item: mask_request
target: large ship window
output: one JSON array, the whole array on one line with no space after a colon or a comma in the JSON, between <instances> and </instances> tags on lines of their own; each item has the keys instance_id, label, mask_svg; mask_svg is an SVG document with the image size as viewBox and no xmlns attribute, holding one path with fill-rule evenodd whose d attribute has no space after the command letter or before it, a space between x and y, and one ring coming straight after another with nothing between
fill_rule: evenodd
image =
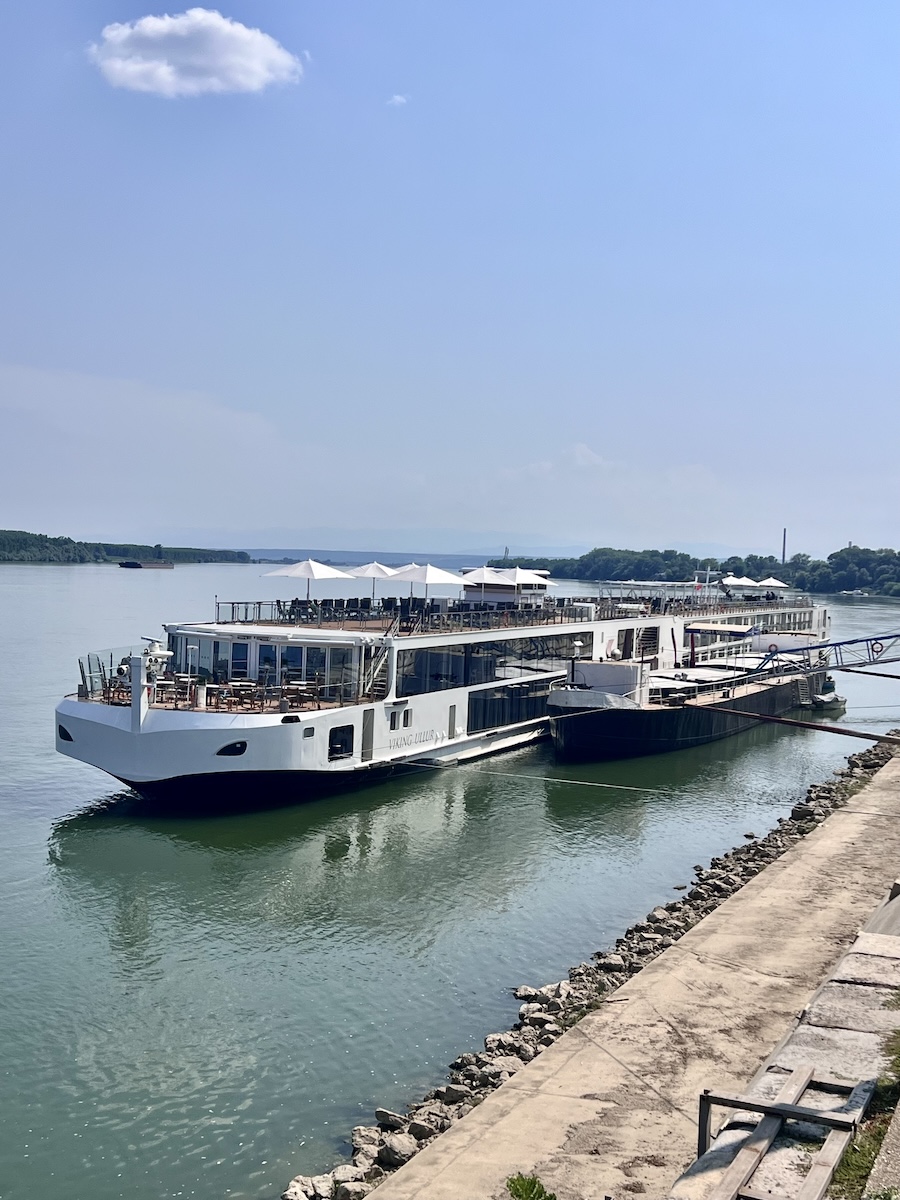
<instances>
[{"instance_id":1,"label":"large ship window","mask_svg":"<svg viewBox=\"0 0 900 1200\"><path fill-rule=\"evenodd\" d=\"M217 640L213 642L213 680L217 683L225 683L229 676L229 662L228 655L229 647L227 642L222 642Z\"/></svg>"},{"instance_id":2,"label":"large ship window","mask_svg":"<svg viewBox=\"0 0 900 1200\"><path fill-rule=\"evenodd\" d=\"M397 696L401 697L487 683L554 671L565 671L572 657L590 658L592 653L593 633L580 631L572 634L549 634L457 645L432 646L413 650L401 650L398 655L397 682Z\"/></svg>"},{"instance_id":3,"label":"large ship window","mask_svg":"<svg viewBox=\"0 0 900 1200\"><path fill-rule=\"evenodd\" d=\"M277 680L277 650L274 644L261 644L259 648L258 667L258 682L265 684L274 684Z\"/></svg>"},{"instance_id":4,"label":"large ship window","mask_svg":"<svg viewBox=\"0 0 900 1200\"><path fill-rule=\"evenodd\" d=\"M198 675L204 679L208 680L212 678L214 668L213 655L213 650L214 644L211 638L199 638L199 658Z\"/></svg>"},{"instance_id":5,"label":"large ship window","mask_svg":"<svg viewBox=\"0 0 900 1200\"><path fill-rule=\"evenodd\" d=\"M234 642L231 648L231 678L236 679L246 679L248 675L248 667L249 647L247 643L242 643Z\"/></svg>"},{"instance_id":6,"label":"large ship window","mask_svg":"<svg viewBox=\"0 0 900 1200\"><path fill-rule=\"evenodd\" d=\"M306 679L309 681L320 682L324 682L325 676L325 648L314 646L309 646L306 652Z\"/></svg>"},{"instance_id":7,"label":"large ship window","mask_svg":"<svg viewBox=\"0 0 900 1200\"><path fill-rule=\"evenodd\" d=\"M351 724L332 728L329 733L329 743L328 756L329 760L341 759L351 757L353 752L354 734L354 728Z\"/></svg>"},{"instance_id":8,"label":"large ship window","mask_svg":"<svg viewBox=\"0 0 900 1200\"><path fill-rule=\"evenodd\" d=\"M329 694L336 696L340 694L344 699L350 698L353 684L352 673L352 649L348 647L332 647L330 652L329 673L329 687L334 690Z\"/></svg>"},{"instance_id":9,"label":"large ship window","mask_svg":"<svg viewBox=\"0 0 900 1200\"><path fill-rule=\"evenodd\" d=\"M547 679L521 682L495 688L489 688L473 692L469 695L467 729L470 734L539 718L546 716L549 685Z\"/></svg>"},{"instance_id":10,"label":"large ship window","mask_svg":"<svg viewBox=\"0 0 900 1200\"><path fill-rule=\"evenodd\" d=\"M281 655L281 664L282 680L286 682L298 682L302 677L302 667L303 647L298 645L282 646Z\"/></svg>"}]
</instances>

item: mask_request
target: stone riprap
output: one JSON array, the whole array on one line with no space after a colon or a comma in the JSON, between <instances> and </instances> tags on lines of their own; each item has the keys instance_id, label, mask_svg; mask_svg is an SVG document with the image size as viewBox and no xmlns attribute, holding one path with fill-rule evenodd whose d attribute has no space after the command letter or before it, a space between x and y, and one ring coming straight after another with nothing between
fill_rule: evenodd
<instances>
[{"instance_id":1,"label":"stone riprap","mask_svg":"<svg viewBox=\"0 0 900 1200\"><path fill-rule=\"evenodd\" d=\"M595 953L591 959L570 969L569 978L539 987L519 986L514 995L523 1002L512 1030L488 1034L482 1051L461 1053L450 1065L449 1082L431 1091L404 1115L384 1109L375 1109L375 1124L352 1129L352 1165L342 1165L321 1176L296 1176L283 1194L283 1200L357 1200L451 1127L550 1045L585 1014L603 1004L620 987L679 938L839 808L893 756L890 746L881 743L851 756L831 781L810 785L806 795L772 831L760 838L748 834L745 843L710 861L709 867L695 866L696 879L684 887L684 896L654 908L644 920L636 922L610 950Z\"/></svg>"}]
</instances>

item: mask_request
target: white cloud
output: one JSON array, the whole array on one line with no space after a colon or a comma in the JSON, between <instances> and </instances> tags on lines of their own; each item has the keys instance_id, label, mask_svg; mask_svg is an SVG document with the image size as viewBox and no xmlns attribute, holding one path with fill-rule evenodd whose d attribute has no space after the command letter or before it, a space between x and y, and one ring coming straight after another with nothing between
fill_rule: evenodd
<instances>
[{"instance_id":1,"label":"white cloud","mask_svg":"<svg viewBox=\"0 0 900 1200\"><path fill-rule=\"evenodd\" d=\"M176 15L147 16L132 22L111 24L102 29L101 42L88 48L91 57L111 85L170 98L208 93L257 92L273 83L297 82L303 72L299 60L270 36L211 10L197 7Z\"/></svg>"},{"instance_id":2,"label":"white cloud","mask_svg":"<svg viewBox=\"0 0 900 1200\"><path fill-rule=\"evenodd\" d=\"M388 106L393 106L398 107L406 105L410 99L409 95L395 94L386 102Z\"/></svg>"}]
</instances>

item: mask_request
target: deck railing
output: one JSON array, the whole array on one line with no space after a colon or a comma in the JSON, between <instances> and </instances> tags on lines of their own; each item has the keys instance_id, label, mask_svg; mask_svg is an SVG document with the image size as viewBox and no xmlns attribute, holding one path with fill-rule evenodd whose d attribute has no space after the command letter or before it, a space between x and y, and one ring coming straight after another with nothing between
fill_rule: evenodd
<instances>
[{"instance_id":1,"label":"deck railing","mask_svg":"<svg viewBox=\"0 0 900 1200\"><path fill-rule=\"evenodd\" d=\"M813 602L807 597L796 597L783 601L722 600L628 601L583 597L559 601L546 599L542 605L506 603L432 602L417 600L388 605L353 606L344 601L217 601L215 619L220 624L253 624L319 628L338 627L342 629L401 634L462 632L518 627L524 628L565 623L674 615L695 618L719 615L758 614L786 609L810 609Z\"/></svg>"}]
</instances>

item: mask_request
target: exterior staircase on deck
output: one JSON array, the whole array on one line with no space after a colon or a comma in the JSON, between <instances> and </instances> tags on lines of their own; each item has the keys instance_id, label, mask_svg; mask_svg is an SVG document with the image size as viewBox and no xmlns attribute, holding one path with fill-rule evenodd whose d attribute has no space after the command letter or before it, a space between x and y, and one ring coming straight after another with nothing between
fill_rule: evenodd
<instances>
[{"instance_id":1,"label":"exterior staircase on deck","mask_svg":"<svg viewBox=\"0 0 900 1200\"><path fill-rule=\"evenodd\" d=\"M368 692L369 697L373 701L383 700L386 696L388 691L388 654L384 653L376 662Z\"/></svg>"},{"instance_id":2,"label":"exterior staircase on deck","mask_svg":"<svg viewBox=\"0 0 900 1200\"><path fill-rule=\"evenodd\" d=\"M795 694L797 703L797 707L812 708L812 695L808 676L801 676L794 680Z\"/></svg>"}]
</instances>

